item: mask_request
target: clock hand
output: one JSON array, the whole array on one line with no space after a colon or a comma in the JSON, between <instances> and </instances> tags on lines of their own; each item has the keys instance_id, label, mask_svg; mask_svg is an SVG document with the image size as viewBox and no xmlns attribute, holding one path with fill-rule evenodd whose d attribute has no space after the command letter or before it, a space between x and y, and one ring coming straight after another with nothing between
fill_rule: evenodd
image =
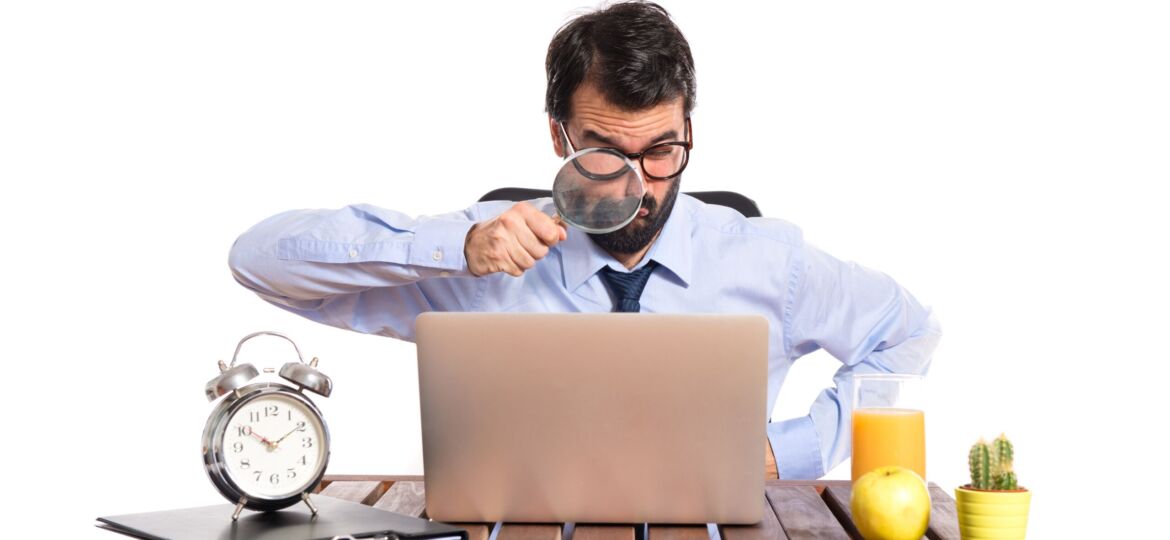
<instances>
[{"instance_id":1,"label":"clock hand","mask_svg":"<svg viewBox=\"0 0 1170 540\"><path fill-rule=\"evenodd\" d=\"M250 431L250 434L256 437L261 441L270 449L274 449L277 445L266 438L260 435L254 431Z\"/></svg>"},{"instance_id":2,"label":"clock hand","mask_svg":"<svg viewBox=\"0 0 1170 540\"><path fill-rule=\"evenodd\" d=\"M274 445L277 445L286 438L293 433L301 429L301 426L298 425L291 430L275 441Z\"/></svg>"}]
</instances>

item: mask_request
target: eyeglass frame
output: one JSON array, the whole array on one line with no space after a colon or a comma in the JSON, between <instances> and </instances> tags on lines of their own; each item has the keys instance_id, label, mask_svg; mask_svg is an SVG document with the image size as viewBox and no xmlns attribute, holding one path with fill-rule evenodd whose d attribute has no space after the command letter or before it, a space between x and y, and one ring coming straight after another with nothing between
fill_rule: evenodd
<instances>
[{"instance_id":1,"label":"eyeglass frame","mask_svg":"<svg viewBox=\"0 0 1170 540\"><path fill-rule=\"evenodd\" d=\"M667 180L680 176L689 163L689 154L693 146L693 134L689 117L684 119L685 125L686 141L667 141L656 143L636 153L626 153L617 148L607 147L588 147L592 148L601 148L613 151L631 160L636 160L643 175L647 178L655 180ZM665 177L655 175L648 172L644 163L644 157L650 150L662 146L681 146L684 150L684 159L678 171ZM572 155L578 151L568 134L563 120L558 124L569 148L569 152L565 155Z\"/></svg>"}]
</instances>

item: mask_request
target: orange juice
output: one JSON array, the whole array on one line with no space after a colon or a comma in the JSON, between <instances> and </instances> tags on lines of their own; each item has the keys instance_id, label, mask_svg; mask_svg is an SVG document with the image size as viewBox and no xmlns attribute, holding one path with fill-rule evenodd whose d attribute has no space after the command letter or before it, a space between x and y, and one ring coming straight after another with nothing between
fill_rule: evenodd
<instances>
[{"instance_id":1,"label":"orange juice","mask_svg":"<svg viewBox=\"0 0 1170 540\"><path fill-rule=\"evenodd\" d=\"M861 408L853 411L852 418L853 447L852 454L852 479L856 481L865 473L882 466L898 465L915 471L925 480L925 458L924 413L920 410L889 408Z\"/></svg>"}]
</instances>

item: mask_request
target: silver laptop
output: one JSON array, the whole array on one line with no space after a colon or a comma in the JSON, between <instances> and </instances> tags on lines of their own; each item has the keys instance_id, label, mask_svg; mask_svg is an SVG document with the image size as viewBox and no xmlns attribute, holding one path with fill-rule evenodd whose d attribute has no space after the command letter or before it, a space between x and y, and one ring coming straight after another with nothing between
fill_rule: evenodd
<instances>
[{"instance_id":1,"label":"silver laptop","mask_svg":"<svg viewBox=\"0 0 1170 540\"><path fill-rule=\"evenodd\" d=\"M768 323L762 316L732 315L427 313L416 320L427 514L432 519L457 522L758 523L763 515Z\"/></svg>"}]
</instances>

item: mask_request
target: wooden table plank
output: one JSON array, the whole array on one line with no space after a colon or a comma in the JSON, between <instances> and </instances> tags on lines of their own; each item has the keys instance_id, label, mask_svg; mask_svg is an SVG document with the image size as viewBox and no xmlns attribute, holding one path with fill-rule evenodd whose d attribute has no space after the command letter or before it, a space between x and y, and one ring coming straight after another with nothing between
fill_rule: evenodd
<instances>
[{"instance_id":1,"label":"wooden table plank","mask_svg":"<svg viewBox=\"0 0 1170 540\"><path fill-rule=\"evenodd\" d=\"M572 536L573 540L636 540L635 525L609 525L587 524L579 524L575 526Z\"/></svg>"},{"instance_id":2,"label":"wooden table plank","mask_svg":"<svg viewBox=\"0 0 1170 540\"><path fill-rule=\"evenodd\" d=\"M504 523L497 536L497 540L561 540L561 536L563 525L559 524L520 524Z\"/></svg>"},{"instance_id":3,"label":"wooden table plank","mask_svg":"<svg viewBox=\"0 0 1170 540\"><path fill-rule=\"evenodd\" d=\"M382 494L382 483L377 481L333 481L322 490L319 494L362 504L369 505L374 503Z\"/></svg>"},{"instance_id":4,"label":"wooden table plank","mask_svg":"<svg viewBox=\"0 0 1170 540\"><path fill-rule=\"evenodd\" d=\"M849 540L850 536L821 496L813 486L791 486L769 485L765 488L768 501L775 512L782 527L788 537L795 540L806 539L830 539Z\"/></svg>"},{"instance_id":5,"label":"wooden table plank","mask_svg":"<svg viewBox=\"0 0 1170 540\"><path fill-rule=\"evenodd\" d=\"M709 540L710 537L706 525L657 525L651 524L648 528L648 540Z\"/></svg>"},{"instance_id":6,"label":"wooden table plank","mask_svg":"<svg viewBox=\"0 0 1170 540\"><path fill-rule=\"evenodd\" d=\"M720 525L720 534L723 540L785 540L789 538L781 526L774 510L765 497L764 513L761 523L752 526L734 525Z\"/></svg>"},{"instance_id":7,"label":"wooden table plank","mask_svg":"<svg viewBox=\"0 0 1170 540\"><path fill-rule=\"evenodd\" d=\"M861 538L860 533L853 521L851 507L851 483L826 486L823 495L826 502L839 517L840 521L850 533L857 538Z\"/></svg>"},{"instance_id":8,"label":"wooden table plank","mask_svg":"<svg viewBox=\"0 0 1170 540\"><path fill-rule=\"evenodd\" d=\"M400 481L392 484L386 492L373 506L376 508L414 517L420 517L423 513L425 506L425 483L420 481Z\"/></svg>"},{"instance_id":9,"label":"wooden table plank","mask_svg":"<svg viewBox=\"0 0 1170 540\"><path fill-rule=\"evenodd\" d=\"M932 505L929 528L926 536L932 540L960 540L960 535L955 503L951 496L936 485L930 484L929 490L931 495Z\"/></svg>"}]
</instances>

